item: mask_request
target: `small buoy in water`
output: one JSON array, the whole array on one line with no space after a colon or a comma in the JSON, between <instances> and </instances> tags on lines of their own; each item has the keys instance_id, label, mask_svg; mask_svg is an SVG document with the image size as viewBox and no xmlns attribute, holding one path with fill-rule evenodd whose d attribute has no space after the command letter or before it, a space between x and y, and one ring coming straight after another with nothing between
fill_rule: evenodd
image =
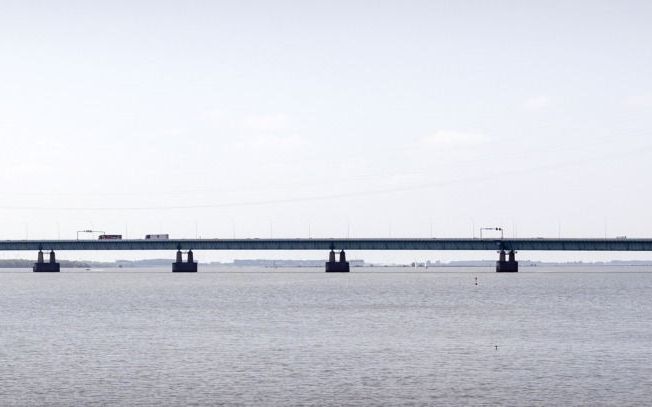
<instances>
[{"instance_id":1,"label":"small buoy in water","mask_svg":"<svg viewBox=\"0 0 652 407\"><path fill-rule=\"evenodd\" d=\"M498 345L495 345L495 350L498 350Z\"/></svg>"}]
</instances>

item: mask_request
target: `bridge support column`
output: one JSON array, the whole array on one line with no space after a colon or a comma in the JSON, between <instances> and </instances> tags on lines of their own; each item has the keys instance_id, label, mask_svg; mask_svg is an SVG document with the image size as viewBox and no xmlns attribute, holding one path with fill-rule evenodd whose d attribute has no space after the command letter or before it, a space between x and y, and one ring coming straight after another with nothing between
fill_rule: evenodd
<instances>
[{"instance_id":1,"label":"bridge support column","mask_svg":"<svg viewBox=\"0 0 652 407\"><path fill-rule=\"evenodd\" d=\"M518 272L518 263L515 258L515 250L510 250L506 260L506 254L504 250L500 250L499 259L496 264L496 272Z\"/></svg>"},{"instance_id":2,"label":"bridge support column","mask_svg":"<svg viewBox=\"0 0 652 407\"><path fill-rule=\"evenodd\" d=\"M38 255L37 262L33 266L33 272L60 272L60 264L56 262L55 252L50 250L49 257L49 262L44 262L43 254L42 250L39 250Z\"/></svg>"},{"instance_id":3,"label":"bridge support column","mask_svg":"<svg viewBox=\"0 0 652 407\"><path fill-rule=\"evenodd\" d=\"M328 262L325 263L325 272L349 272L350 270L349 262L346 260L346 256L344 250L341 250L339 254L339 261L335 261L335 252L331 249Z\"/></svg>"},{"instance_id":4,"label":"bridge support column","mask_svg":"<svg viewBox=\"0 0 652 407\"><path fill-rule=\"evenodd\" d=\"M183 262L181 249L179 249L176 254L176 261L172 265L172 272L197 272L198 267L197 266L197 262L194 261L193 253L191 249L187 253L187 262Z\"/></svg>"}]
</instances>

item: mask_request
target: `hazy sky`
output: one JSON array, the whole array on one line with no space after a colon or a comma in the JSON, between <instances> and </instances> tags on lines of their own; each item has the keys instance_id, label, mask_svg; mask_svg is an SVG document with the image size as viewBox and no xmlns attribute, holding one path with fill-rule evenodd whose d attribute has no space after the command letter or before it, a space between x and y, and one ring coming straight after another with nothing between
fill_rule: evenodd
<instances>
[{"instance_id":1,"label":"hazy sky","mask_svg":"<svg viewBox=\"0 0 652 407\"><path fill-rule=\"evenodd\" d=\"M74 237L77 230L91 228L135 238L150 233L168 233L173 237L307 237L384 237L472 236L472 227L503 226L508 236L652 236L652 74L652 3L648 1L164 1L0 1L0 239Z\"/></svg>"}]
</instances>

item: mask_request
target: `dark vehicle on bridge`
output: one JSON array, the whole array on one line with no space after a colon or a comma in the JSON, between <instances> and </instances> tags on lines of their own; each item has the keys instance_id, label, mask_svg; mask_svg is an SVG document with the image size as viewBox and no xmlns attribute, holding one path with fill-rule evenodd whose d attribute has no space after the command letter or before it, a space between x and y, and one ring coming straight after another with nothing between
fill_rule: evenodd
<instances>
[{"instance_id":1,"label":"dark vehicle on bridge","mask_svg":"<svg viewBox=\"0 0 652 407\"><path fill-rule=\"evenodd\" d=\"M98 239L101 240L120 240L122 239L122 235L118 235L102 234L104 235L99 235Z\"/></svg>"}]
</instances>

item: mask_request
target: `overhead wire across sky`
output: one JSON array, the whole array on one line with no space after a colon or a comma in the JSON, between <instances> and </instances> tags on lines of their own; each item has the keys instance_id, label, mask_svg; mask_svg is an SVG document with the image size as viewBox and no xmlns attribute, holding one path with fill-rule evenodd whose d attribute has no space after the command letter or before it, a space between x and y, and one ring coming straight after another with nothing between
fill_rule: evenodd
<instances>
[{"instance_id":1,"label":"overhead wire across sky","mask_svg":"<svg viewBox=\"0 0 652 407\"><path fill-rule=\"evenodd\" d=\"M120 207L82 206L22 206L0 205L0 209L7 210L90 211L132 211L200 209L257 206L298 203L303 202L341 199L373 196L407 192L433 188L472 184L517 175L529 174L553 169L557 170L611 158L621 158L652 153L652 144L643 147L578 159L513 169L506 169L476 176L472 176L442 181L424 183L412 185L338 193L262 200L254 200L227 202L200 203L184 205L129 206Z\"/></svg>"}]
</instances>

